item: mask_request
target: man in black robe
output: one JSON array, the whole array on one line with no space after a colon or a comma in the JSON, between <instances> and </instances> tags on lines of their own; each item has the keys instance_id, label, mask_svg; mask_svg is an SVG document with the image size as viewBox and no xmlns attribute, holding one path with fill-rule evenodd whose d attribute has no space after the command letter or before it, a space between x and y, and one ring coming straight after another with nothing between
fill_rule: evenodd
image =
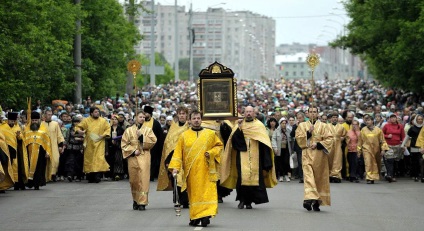
<instances>
[{"instance_id":1,"label":"man in black robe","mask_svg":"<svg viewBox=\"0 0 424 231\"><path fill-rule=\"evenodd\" d=\"M154 147L150 150L151 156L151 168L150 181L154 181L155 178L158 178L159 171L160 161L162 155L162 151L164 142L163 130L159 122L156 120L152 118L153 111L153 107L149 106L150 105L145 105L143 109L145 113L145 123L142 125L152 129L154 133L157 138L157 141Z\"/></svg>"}]
</instances>

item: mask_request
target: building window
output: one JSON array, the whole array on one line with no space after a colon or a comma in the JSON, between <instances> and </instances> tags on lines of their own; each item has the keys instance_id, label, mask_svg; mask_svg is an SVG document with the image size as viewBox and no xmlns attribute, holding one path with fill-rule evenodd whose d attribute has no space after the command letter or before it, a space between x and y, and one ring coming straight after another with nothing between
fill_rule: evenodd
<instances>
[{"instance_id":1,"label":"building window","mask_svg":"<svg viewBox=\"0 0 424 231\"><path fill-rule=\"evenodd\" d=\"M293 68L296 68L297 65L295 64L293 64Z\"/></svg>"},{"instance_id":2,"label":"building window","mask_svg":"<svg viewBox=\"0 0 424 231\"><path fill-rule=\"evenodd\" d=\"M293 74L293 76L296 76L296 71L294 71Z\"/></svg>"},{"instance_id":3,"label":"building window","mask_svg":"<svg viewBox=\"0 0 424 231\"><path fill-rule=\"evenodd\" d=\"M287 70L285 73L285 76L289 76L289 72Z\"/></svg>"},{"instance_id":4,"label":"building window","mask_svg":"<svg viewBox=\"0 0 424 231\"><path fill-rule=\"evenodd\" d=\"M304 76L304 72L302 70L300 73L301 76Z\"/></svg>"}]
</instances>

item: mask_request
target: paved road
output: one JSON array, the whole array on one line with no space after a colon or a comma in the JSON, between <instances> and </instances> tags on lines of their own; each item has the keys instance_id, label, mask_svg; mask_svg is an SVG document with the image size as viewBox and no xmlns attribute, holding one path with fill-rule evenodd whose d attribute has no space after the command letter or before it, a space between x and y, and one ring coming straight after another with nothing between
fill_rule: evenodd
<instances>
[{"instance_id":1,"label":"paved road","mask_svg":"<svg viewBox=\"0 0 424 231\"><path fill-rule=\"evenodd\" d=\"M363 182L358 184L346 182L331 185L332 207L323 207L321 212L308 212L302 208L303 193L303 186L296 181L280 183L275 188L268 190L270 203L254 206L252 210L238 210L234 192L228 197L224 198L224 203L219 205L219 214L211 220L211 225L205 228L188 226L189 217L187 208L183 210L181 217L176 217L173 208L171 192L156 192L156 182L151 183L150 204L145 211L132 211L132 202L128 181L110 182L102 182L98 184L60 182L51 183L37 191L32 190L20 191L9 190L4 194L0 194L0 230L155 230L301 230L339 230L346 231L371 230L375 231L380 230L424 230L424 184L404 178L395 183L378 182L374 185L368 185Z\"/></svg>"}]
</instances>

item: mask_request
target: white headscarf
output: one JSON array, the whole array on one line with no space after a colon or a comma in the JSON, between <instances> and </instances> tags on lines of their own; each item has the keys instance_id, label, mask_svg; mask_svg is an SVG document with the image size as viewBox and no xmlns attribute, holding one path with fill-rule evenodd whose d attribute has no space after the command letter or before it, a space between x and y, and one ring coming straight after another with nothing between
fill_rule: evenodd
<instances>
[{"instance_id":1,"label":"white headscarf","mask_svg":"<svg viewBox=\"0 0 424 231\"><path fill-rule=\"evenodd\" d=\"M419 115L415 116L415 117L413 121L413 124L417 127L421 128L424 124L424 122L420 124L418 124L417 119L419 117L420 117L424 118L422 115Z\"/></svg>"}]
</instances>

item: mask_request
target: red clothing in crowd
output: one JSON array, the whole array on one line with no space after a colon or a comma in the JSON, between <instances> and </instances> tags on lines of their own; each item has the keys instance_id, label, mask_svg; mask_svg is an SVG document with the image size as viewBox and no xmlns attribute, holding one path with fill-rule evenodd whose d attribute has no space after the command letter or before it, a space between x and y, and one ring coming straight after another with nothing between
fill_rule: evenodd
<instances>
[{"instance_id":1,"label":"red clothing in crowd","mask_svg":"<svg viewBox=\"0 0 424 231\"><path fill-rule=\"evenodd\" d=\"M355 152L356 154L357 150L358 138L360 135L360 131L356 131L356 132L352 129L347 132L348 140L348 152Z\"/></svg>"},{"instance_id":2,"label":"red clothing in crowd","mask_svg":"<svg viewBox=\"0 0 424 231\"><path fill-rule=\"evenodd\" d=\"M405 137L405 134L403 125L397 123L395 124L391 123L387 123L383 128L382 130L384 134L384 136L388 145L391 146L400 145ZM390 139L389 136L391 133L392 137Z\"/></svg>"}]
</instances>

